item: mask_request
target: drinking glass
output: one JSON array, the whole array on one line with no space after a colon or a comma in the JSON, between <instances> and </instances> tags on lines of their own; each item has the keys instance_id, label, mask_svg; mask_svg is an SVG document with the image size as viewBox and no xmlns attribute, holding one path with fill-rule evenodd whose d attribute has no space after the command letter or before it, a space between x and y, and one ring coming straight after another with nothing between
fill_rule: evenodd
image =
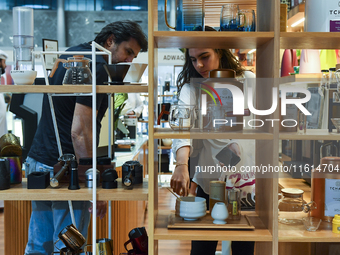
<instances>
[{"instance_id":1,"label":"drinking glass","mask_svg":"<svg viewBox=\"0 0 340 255\"><path fill-rule=\"evenodd\" d=\"M239 10L239 20L240 24L239 27L239 31L255 31L255 14L254 10L250 9L243 9Z\"/></svg>"},{"instance_id":2,"label":"drinking glass","mask_svg":"<svg viewBox=\"0 0 340 255\"><path fill-rule=\"evenodd\" d=\"M232 4L226 4L222 6L220 18L220 30L223 31L238 31L240 23L239 16L239 9L238 5Z\"/></svg>"},{"instance_id":3,"label":"drinking glass","mask_svg":"<svg viewBox=\"0 0 340 255\"><path fill-rule=\"evenodd\" d=\"M297 128L297 132L303 134L301 133L306 133L307 121L307 117L303 112L299 110L298 113L298 121L297 119L298 124Z\"/></svg>"},{"instance_id":4,"label":"drinking glass","mask_svg":"<svg viewBox=\"0 0 340 255\"><path fill-rule=\"evenodd\" d=\"M170 126L173 130L178 131L186 131L190 130L193 126L195 118L194 116L194 112L195 106L193 105L172 105L170 108L169 123Z\"/></svg>"}]
</instances>

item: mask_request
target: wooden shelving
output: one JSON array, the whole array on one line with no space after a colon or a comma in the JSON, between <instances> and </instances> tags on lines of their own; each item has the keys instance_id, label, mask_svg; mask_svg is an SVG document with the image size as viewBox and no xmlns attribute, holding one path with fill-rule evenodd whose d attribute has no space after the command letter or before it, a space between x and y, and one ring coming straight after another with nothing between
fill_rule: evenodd
<instances>
[{"instance_id":1,"label":"wooden shelving","mask_svg":"<svg viewBox=\"0 0 340 255\"><path fill-rule=\"evenodd\" d=\"M61 183L59 188L54 189L48 186L46 189L27 189L27 179L24 178L22 184L17 184L11 185L10 189L0 191L0 200L19 200L23 201L28 200L54 200L59 201L72 200L77 201L92 200L92 189L86 188L84 183L80 183L80 190L68 190L68 183ZM148 183L146 179L143 182L143 184L135 185L132 190L123 189L122 180L117 178L118 185L118 189L102 189L101 186L97 187L97 199L104 201L148 201Z\"/></svg>"},{"instance_id":2,"label":"wooden shelving","mask_svg":"<svg viewBox=\"0 0 340 255\"><path fill-rule=\"evenodd\" d=\"M334 32L280 32L280 48L283 49L340 49L340 33Z\"/></svg>"},{"instance_id":3,"label":"wooden shelving","mask_svg":"<svg viewBox=\"0 0 340 255\"><path fill-rule=\"evenodd\" d=\"M170 31L154 31L154 37L157 48L166 48L177 47L184 48L197 47L197 43L199 42L200 47L215 48L220 48L251 49L259 47L266 43L274 38L274 32L207 32L196 32Z\"/></svg>"},{"instance_id":4,"label":"wooden shelving","mask_svg":"<svg viewBox=\"0 0 340 255\"><path fill-rule=\"evenodd\" d=\"M273 239L271 234L260 219L255 212L242 212L243 214L247 214L250 220L255 227L255 230L232 230L228 231L218 230L199 230L197 229L193 230L188 230L167 229L169 211L159 211L158 214L155 231L155 239L158 240L219 240L242 241L272 241Z\"/></svg>"},{"instance_id":5,"label":"wooden shelving","mask_svg":"<svg viewBox=\"0 0 340 255\"><path fill-rule=\"evenodd\" d=\"M154 138L160 139L164 138L181 139L245 139L268 140L273 140L273 134L269 133L265 133L254 129L250 130L246 130L230 132L221 133L215 132L208 133L193 129L189 131L175 131L170 128L155 128Z\"/></svg>"},{"instance_id":6,"label":"wooden shelving","mask_svg":"<svg viewBox=\"0 0 340 255\"><path fill-rule=\"evenodd\" d=\"M321 81L322 76L321 71L320 73L316 73L312 74L313 73L307 74L309 73L303 74L298 74L287 76L281 77L279 83L280 85L298 83L320 83Z\"/></svg>"},{"instance_id":7,"label":"wooden shelving","mask_svg":"<svg viewBox=\"0 0 340 255\"><path fill-rule=\"evenodd\" d=\"M282 140L340 140L340 133L336 133L336 130L333 130L333 132L328 132L328 129L307 129L305 133L300 134L296 132L280 132L279 137Z\"/></svg>"},{"instance_id":8,"label":"wooden shelving","mask_svg":"<svg viewBox=\"0 0 340 255\"><path fill-rule=\"evenodd\" d=\"M92 93L92 85L62 85L58 86L52 85L47 86L37 85L0 85L0 92L24 93L83 93ZM116 85L112 86L106 85L96 85L96 93L139 93L148 91L148 86L144 85Z\"/></svg>"}]
</instances>

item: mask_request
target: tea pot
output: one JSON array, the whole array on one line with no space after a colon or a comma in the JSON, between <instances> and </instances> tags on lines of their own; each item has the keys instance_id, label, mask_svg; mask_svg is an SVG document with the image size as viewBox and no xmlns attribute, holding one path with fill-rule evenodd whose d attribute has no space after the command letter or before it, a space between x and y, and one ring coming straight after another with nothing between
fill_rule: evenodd
<instances>
[{"instance_id":1,"label":"tea pot","mask_svg":"<svg viewBox=\"0 0 340 255\"><path fill-rule=\"evenodd\" d=\"M307 203L303 199L303 195L304 191L300 189L290 188L286 188L281 190L281 194L278 195L281 196L278 204L279 216L279 222L285 224L294 225L302 223L302 218L306 216L305 214L310 212L311 210L316 209L316 203L313 201Z\"/></svg>"},{"instance_id":2,"label":"tea pot","mask_svg":"<svg viewBox=\"0 0 340 255\"><path fill-rule=\"evenodd\" d=\"M174 29L177 31L204 31L204 0L176 0L176 27L170 26L167 19L167 0L166 0L165 7L164 16L165 14L165 20L166 24L169 28Z\"/></svg>"},{"instance_id":3,"label":"tea pot","mask_svg":"<svg viewBox=\"0 0 340 255\"><path fill-rule=\"evenodd\" d=\"M89 67L89 63L92 59L86 58L82 55L75 55L72 57L67 58L67 60L63 59L57 59L55 62L51 72L50 77L54 77L53 76L60 62L62 62L64 67L67 69L62 83L65 84L70 84L74 85L81 84L92 84L92 76L91 71Z\"/></svg>"}]
</instances>

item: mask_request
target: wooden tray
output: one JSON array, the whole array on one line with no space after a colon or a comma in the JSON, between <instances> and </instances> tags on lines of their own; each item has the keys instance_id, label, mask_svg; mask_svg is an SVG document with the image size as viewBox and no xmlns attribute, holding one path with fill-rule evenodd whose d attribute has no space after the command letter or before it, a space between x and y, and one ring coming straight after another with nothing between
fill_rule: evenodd
<instances>
[{"instance_id":1,"label":"wooden tray","mask_svg":"<svg viewBox=\"0 0 340 255\"><path fill-rule=\"evenodd\" d=\"M171 213L168 217L168 229L210 229L233 230L254 230L255 228L252 224L247 215L241 215L241 219L238 221L228 221L227 219L227 224L215 224L213 223L213 219L210 215L210 213L208 213L203 217L197 220L193 221L187 221L180 217L175 215L175 213Z\"/></svg>"}]
</instances>

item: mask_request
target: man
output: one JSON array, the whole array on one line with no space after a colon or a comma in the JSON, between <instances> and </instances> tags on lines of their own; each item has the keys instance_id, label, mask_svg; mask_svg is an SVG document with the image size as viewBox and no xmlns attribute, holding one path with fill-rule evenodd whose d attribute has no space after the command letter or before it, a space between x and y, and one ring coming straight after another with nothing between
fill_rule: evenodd
<instances>
[{"instance_id":1,"label":"man","mask_svg":"<svg viewBox=\"0 0 340 255\"><path fill-rule=\"evenodd\" d=\"M5 134L7 133L6 110L6 104L4 98L4 94L2 93L0 93L0 137ZM6 65L6 60L8 57L8 56L4 51L0 50L0 76L4 74L5 73ZM1 81L0 83L1 85Z\"/></svg>"},{"instance_id":2,"label":"man","mask_svg":"<svg viewBox=\"0 0 340 255\"><path fill-rule=\"evenodd\" d=\"M59 96L53 97L53 102L63 154L73 153L77 159L85 157L92 157L92 98L85 96ZM62 229L72 223L67 201L32 201L32 213L29 228L29 234L25 254L50 254L58 249L54 249L54 242L58 240L58 235ZM147 40L140 27L137 23L130 21L118 21L104 27L94 40L112 53L113 63L124 62L130 62L137 56L139 52L147 50ZM59 155L51 113L47 95L44 95L42 116L30 150L26 160L27 174L34 171L50 171L53 175L53 165L57 163ZM72 201L77 228L86 238L90 218L89 211L92 212L91 203L87 201ZM107 74L103 67L108 61L108 56L97 55L96 62L96 81L99 86L107 80ZM97 142L99 138L100 123L107 108L107 94L97 94ZM50 84L61 85L66 69L60 64L54 75L50 80ZM84 43L77 46L69 48L68 51L91 51L91 43ZM106 212L106 202L97 201L97 215L103 218ZM60 249L64 245L59 241L56 245ZM71 56L60 56L65 59ZM84 57L91 58L91 54Z\"/></svg>"}]
</instances>

